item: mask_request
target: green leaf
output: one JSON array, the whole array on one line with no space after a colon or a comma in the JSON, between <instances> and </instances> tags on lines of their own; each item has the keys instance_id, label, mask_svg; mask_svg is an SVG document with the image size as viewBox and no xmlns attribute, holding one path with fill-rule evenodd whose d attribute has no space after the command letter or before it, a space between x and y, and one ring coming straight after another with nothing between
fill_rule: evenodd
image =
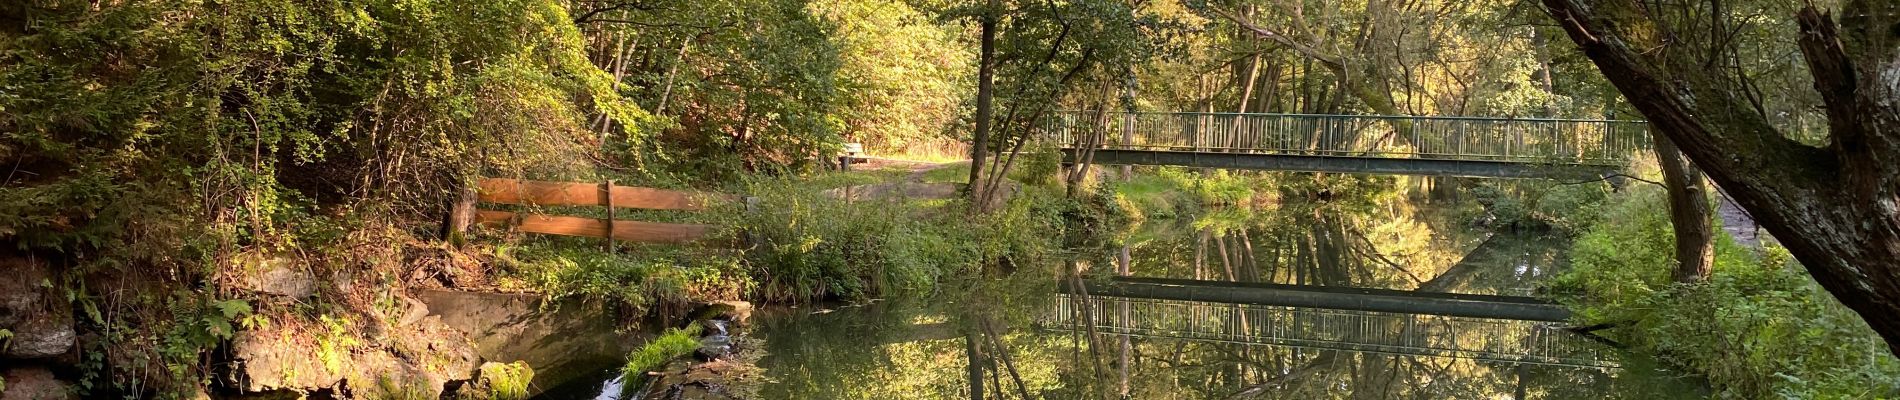
<instances>
[{"instance_id":1,"label":"green leaf","mask_svg":"<svg viewBox=\"0 0 1900 400\"><path fill-rule=\"evenodd\" d=\"M240 299L229 299L214 302L213 304L221 313L226 320L233 320L238 319L242 316L250 314L253 310L249 305L247 301Z\"/></svg>"}]
</instances>

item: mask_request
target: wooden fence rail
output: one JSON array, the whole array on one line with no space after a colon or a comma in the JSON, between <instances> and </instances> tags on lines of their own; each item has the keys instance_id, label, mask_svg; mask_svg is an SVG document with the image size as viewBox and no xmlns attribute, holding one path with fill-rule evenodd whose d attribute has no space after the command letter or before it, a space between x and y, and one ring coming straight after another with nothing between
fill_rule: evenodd
<instances>
[{"instance_id":1,"label":"wooden fence rail","mask_svg":"<svg viewBox=\"0 0 1900 400\"><path fill-rule=\"evenodd\" d=\"M612 185L611 181L595 183L556 182L498 178L489 178L478 182L476 196L462 200L468 202L538 206L599 206L607 208L607 219L515 213L507 211L475 210L472 204L456 207L451 213L470 213L474 215L451 215L450 222L453 227L456 221L467 220L486 227L508 229L532 233L603 238L611 239L605 244L610 250L614 240L635 242L683 244L702 241L710 235L713 225L664 223L614 219L615 209L622 208L697 211L705 211L713 204L740 200L737 196L723 194Z\"/></svg>"},{"instance_id":2,"label":"wooden fence rail","mask_svg":"<svg viewBox=\"0 0 1900 400\"><path fill-rule=\"evenodd\" d=\"M611 186L604 192L600 183L553 182L497 178L483 179L479 184L480 202L525 205L576 205L665 210L703 211L711 204L738 200L736 196L722 194L623 186Z\"/></svg>"},{"instance_id":3,"label":"wooden fence rail","mask_svg":"<svg viewBox=\"0 0 1900 400\"><path fill-rule=\"evenodd\" d=\"M479 210L478 220L481 225L498 228L511 228L524 232L560 235L605 238L634 242L655 243L689 243L704 239L711 230L711 225L664 223L624 220L613 220L610 228L606 220L576 217L539 215L524 215L511 212Z\"/></svg>"}]
</instances>

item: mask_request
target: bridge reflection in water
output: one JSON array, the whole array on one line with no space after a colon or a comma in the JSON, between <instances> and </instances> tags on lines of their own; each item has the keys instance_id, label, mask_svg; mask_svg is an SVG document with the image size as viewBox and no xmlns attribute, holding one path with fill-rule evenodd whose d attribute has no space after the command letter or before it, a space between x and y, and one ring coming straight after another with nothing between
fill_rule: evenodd
<instances>
[{"instance_id":1,"label":"bridge reflection in water","mask_svg":"<svg viewBox=\"0 0 1900 400\"><path fill-rule=\"evenodd\" d=\"M1046 329L1109 335L1257 345L1268 345L1382 354L1462 358L1505 363L1594 368L1613 368L1619 366L1606 346L1547 322L1330 309L1058 294L1050 310L1037 318L1039 327Z\"/></svg>"}]
</instances>

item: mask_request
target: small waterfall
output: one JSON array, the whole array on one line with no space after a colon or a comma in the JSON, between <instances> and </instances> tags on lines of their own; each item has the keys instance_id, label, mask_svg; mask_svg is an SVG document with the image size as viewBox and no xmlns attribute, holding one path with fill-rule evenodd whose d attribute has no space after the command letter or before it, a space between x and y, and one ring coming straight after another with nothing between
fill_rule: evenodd
<instances>
[{"instance_id":1,"label":"small waterfall","mask_svg":"<svg viewBox=\"0 0 1900 400\"><path fill-rule=\"evenodd\" d=\"M613 378L603 384L601 391L593 398L596 400L620 400L623 395L625 383L625 374L615 374Z\"/></svg>"}]
</instances>

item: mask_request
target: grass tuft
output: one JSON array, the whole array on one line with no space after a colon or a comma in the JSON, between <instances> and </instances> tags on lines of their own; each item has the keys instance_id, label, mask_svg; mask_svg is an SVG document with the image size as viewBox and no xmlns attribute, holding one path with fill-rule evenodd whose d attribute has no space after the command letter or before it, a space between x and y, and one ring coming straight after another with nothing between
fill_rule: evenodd
<instances>
[{"instance_id":1,"label":"grass tuft","mask_svg":"<svg viewBox=\"0 0 1900 400\"><path fill-rule=\"evenodd\" d=\"M690 353L700 347L699 334L702 328L695 324L685 328L677 328L669 329L655 339L629 355L627 363L623 368L623 373L629 375L636 375L662 367L668 362L676 358Z\"/></svg>"}]
</instances>

